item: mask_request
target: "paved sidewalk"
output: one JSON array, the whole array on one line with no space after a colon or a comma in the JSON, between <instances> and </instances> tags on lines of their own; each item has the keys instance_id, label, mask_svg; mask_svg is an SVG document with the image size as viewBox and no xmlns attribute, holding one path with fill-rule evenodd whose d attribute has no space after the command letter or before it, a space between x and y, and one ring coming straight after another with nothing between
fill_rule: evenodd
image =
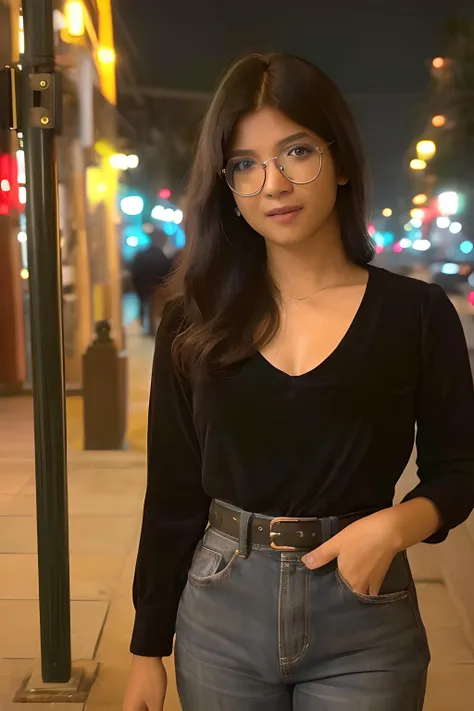
<instances>
[{"instance_id":1,"label":"paved sidewalk","mask_svg":"<svg viewBox=\"0 0 474 711\"><path fill-rule=\"evenodd\" d=\"M72 634L73 659L97 659L100 663L100 672L86 705L54 705L55 711L119 711L131 662L128 646L133 617L130 591L140 525L145 478L145 434L149 377L153 343L140 337L133 324L129 327L130 391L128 450L123 452L82 452L81 401L75 398L68 399L69 477ZM0 399L0 711L19 711L20 706L10 703L12 693L27 675L34 659L39 657L38 595L36 561L34 460L31 400L27 398ZM447 591L440 569L440 547L418 546L411 554L423 614L428 630L433 656L425 711L469 711L473 708L474 688L474 656L463 630L462 623ZM180 711L170 665L170 687L166 711ZM414 470L412 463L400 490L411 485ZM28 711L45 711L48 705L28 704Z\"/></svg>"}]
</instances>

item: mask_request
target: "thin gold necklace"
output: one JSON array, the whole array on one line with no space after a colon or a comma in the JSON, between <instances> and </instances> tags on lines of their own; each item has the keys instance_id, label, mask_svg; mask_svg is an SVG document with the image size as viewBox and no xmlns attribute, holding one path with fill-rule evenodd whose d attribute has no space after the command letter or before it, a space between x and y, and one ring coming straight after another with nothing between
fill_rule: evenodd
<instances>
[{"instance_id":1,"label":"thin gold necklace","mask_svg":"<svg viewBox=\"0 0 474 711\"><path fill-rule=\"evenodd\" d=\"M317 290L317 291L312 292L309 294L301 297L297 296L294 296L290 294L289 295L290 298L295 301L303 301L323 291L333 288L337 288L339 286L343 286L341 285L332 285L325 287Z\"/></svg>"}]
</instances>

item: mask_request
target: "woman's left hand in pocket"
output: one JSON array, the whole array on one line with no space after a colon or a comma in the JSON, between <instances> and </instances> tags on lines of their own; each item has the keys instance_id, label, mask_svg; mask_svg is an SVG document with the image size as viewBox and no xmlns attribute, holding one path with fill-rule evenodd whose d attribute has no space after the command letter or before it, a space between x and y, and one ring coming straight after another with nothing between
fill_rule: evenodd
<instances>
[{"instance_id":1,"label":"woman's left hand in pocket","mask_svg":"<svg viewBox=\"0 0 474 711\"><path fill-rule=\"evenodd\" d=\"M339 571L344 579L354 591L363 594L378 595L385 577L398 550L390 509L386 509L356 521L314 550L302 557L302 562L311 570L317 569L337 559Z\"/></svg>"}]
</instances>

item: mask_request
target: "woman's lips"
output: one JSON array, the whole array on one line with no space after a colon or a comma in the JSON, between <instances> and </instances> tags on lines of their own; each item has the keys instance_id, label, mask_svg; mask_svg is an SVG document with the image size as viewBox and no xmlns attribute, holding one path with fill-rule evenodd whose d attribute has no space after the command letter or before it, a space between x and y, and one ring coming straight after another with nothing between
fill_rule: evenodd
<instances>
[{"instance_id":1,"label":"woman's lips","mask_svg":"<svg viewBox=\"0 0 474 711\"><path fill-rule=\"evenodd\" d=\"M285 224L294 221L302 211L303 207L290 207L286 210L272 213L267 213L267 217L268 217L274 221Z\"/></svg>"}]
</instances>

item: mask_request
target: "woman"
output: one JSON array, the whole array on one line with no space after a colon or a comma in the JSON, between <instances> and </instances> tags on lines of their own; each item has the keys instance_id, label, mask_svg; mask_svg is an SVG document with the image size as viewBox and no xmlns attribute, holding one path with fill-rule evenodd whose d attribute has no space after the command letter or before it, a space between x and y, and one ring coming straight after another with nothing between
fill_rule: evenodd
<instances>
[{"instance_id":1,"label":"woman","mask_svg":"<svg viewBox=\"0 0 474 711\"><path fill-rule=\"evenodd\" d=\"M168 306L157 337L150 406L148 485L134 587L136 618L131 647L134 658L125 711L161 711L167 683L162 658L171 654L174 632L178 689L184 711L413 711L422 709L429 652L405 550L420 541L438 543L470 514L474 500L474 395L466 345L457 314L440 288L368 266L374 253L367 233L363 157L358 135L346 104L330 80L307 61L283 55L250 56L236 64L220 85L204 124L189 188L186 232L190 243L175 283L179 296ZM399 505L391 505L395 486L410 457L416 422L420 484Z\"/></svg>"}]
</instances>

